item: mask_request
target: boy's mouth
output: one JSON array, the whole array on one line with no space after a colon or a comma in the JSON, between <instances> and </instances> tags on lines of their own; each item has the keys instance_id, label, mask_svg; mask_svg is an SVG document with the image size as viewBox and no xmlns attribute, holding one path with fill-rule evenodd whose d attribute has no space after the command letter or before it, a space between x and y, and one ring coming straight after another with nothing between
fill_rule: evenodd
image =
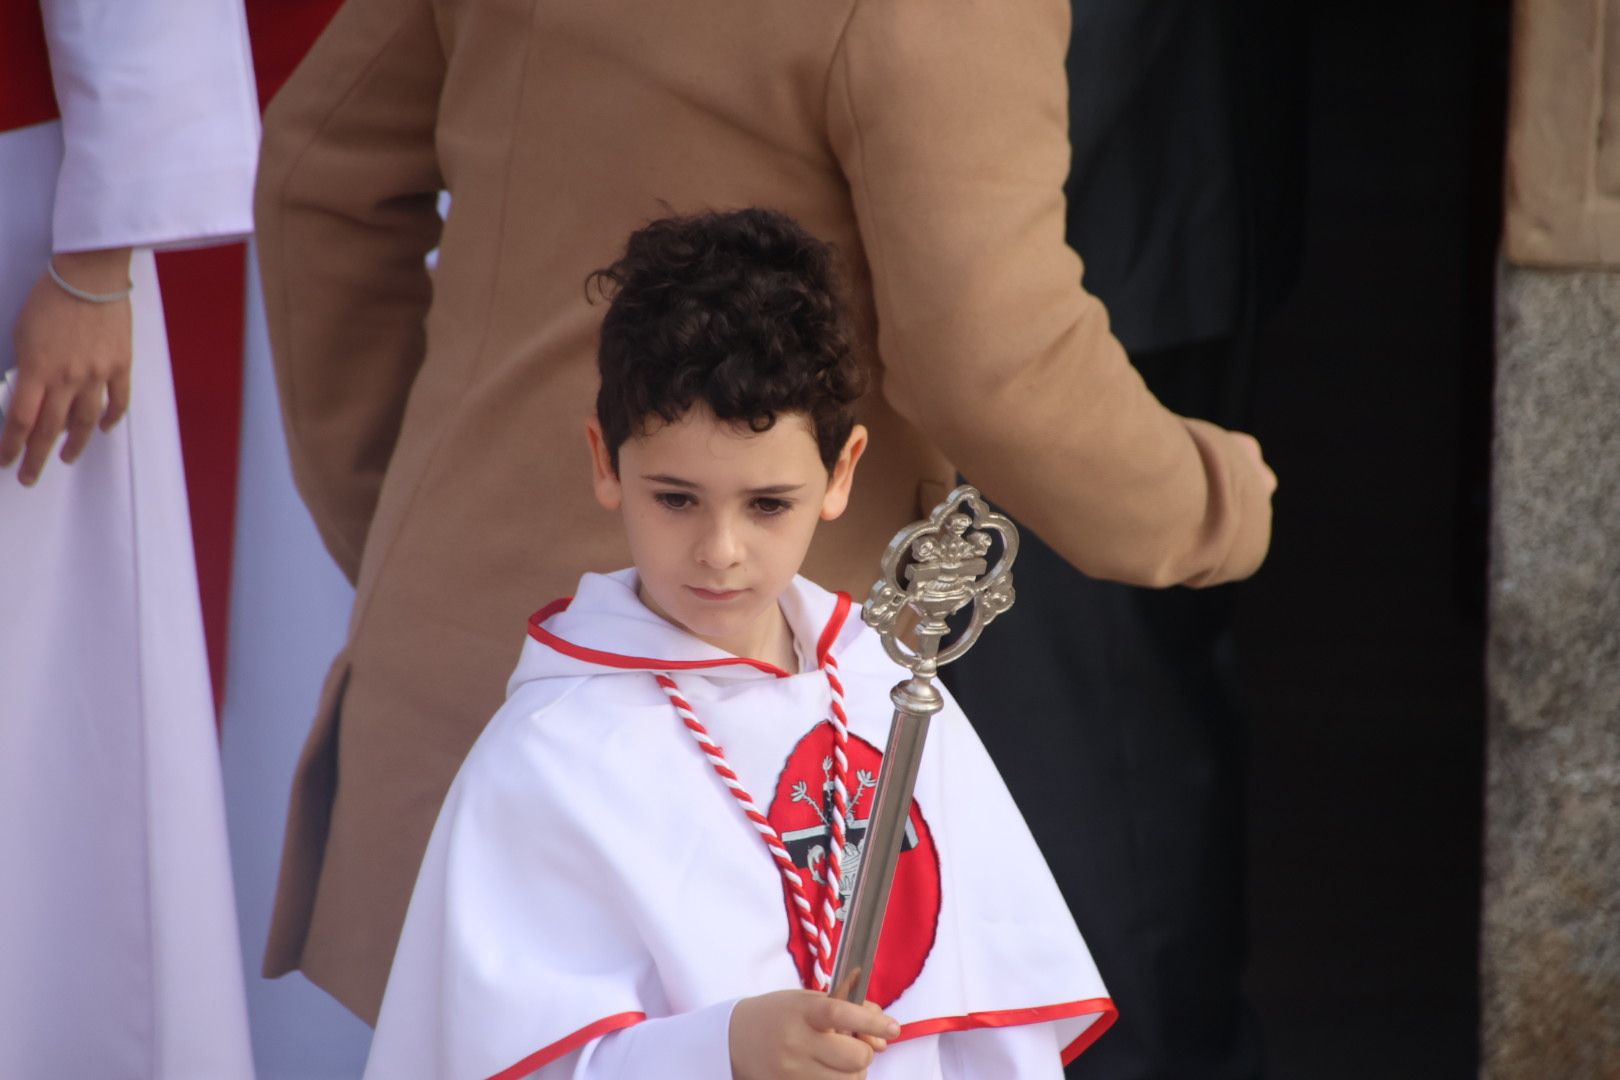
<instances>
[{"instance_id":1,"label":"boy's mouth","mask_svg":"<svg viewBox=\"0 0 1620 1080\"><path fill-rule=\"evenodd\" d=\"M745 590L740 589L720 590L709 589L693 586L687 586L687 589L700 599L713 602L719 602L729 600L742 594Z\"/></svg>"}]
</instances>

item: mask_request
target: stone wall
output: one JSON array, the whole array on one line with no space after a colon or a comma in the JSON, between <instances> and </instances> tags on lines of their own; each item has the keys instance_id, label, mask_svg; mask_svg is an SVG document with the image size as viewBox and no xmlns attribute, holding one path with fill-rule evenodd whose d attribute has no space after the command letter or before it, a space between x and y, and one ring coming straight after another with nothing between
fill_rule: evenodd
<instances>
[{"instance_id":1,"label":"stone wall","mask_svg":"<svg viewBox=\"0 0 1620 1080\"><path fill-rule=\"evenodd\" d=\"M1491 547L1485 880L1481 948L1482 1076L1489 1080L1613 1080L1620 1077L1620 0L1516 0L1509 114L1504 265L1499 286Z\"/></svg>"},{"instance_id":2,"label":"stone wall","mask_svg":"<svg viewBox=\"0 0 1620 1080\"><path fill-rule=\"evenodd\" d=\"M1482 927L1482 1075L1490 1080L1574 1080L1620 1078L1620 272L1505 268L1499 292L1489 653L1489 714L1485 888Z\"/></svg>"}]
</instances>

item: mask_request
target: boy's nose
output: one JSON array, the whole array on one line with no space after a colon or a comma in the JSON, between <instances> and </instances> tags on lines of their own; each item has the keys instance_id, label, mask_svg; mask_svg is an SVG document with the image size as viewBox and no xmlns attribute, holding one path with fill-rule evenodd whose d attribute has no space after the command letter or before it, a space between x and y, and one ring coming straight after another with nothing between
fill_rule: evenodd
<instances>
[{"instance_id":1,"label":"boy's nose","mask_svg":"<svg viewBox=\"0 0 1620 1080\"><path fill-rule=\"evenodd\" d=\"M697 558L704 565L713 569L728 569L740 562L741 548L735 529L729 522L718 521L713 523L700 540L697 551Z\"/></svg>"}]
</instances>

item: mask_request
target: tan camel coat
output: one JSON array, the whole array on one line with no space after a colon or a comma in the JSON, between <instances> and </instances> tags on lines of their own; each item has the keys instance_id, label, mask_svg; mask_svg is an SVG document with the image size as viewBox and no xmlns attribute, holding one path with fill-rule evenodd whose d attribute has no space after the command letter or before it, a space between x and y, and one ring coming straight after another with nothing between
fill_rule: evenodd
<instances>
[{"instance_id":1,"label":"tan camel coat","mask_svg":"<svg viewBox=\"0 0 1620 1080\"><path fill-rule=\"evenodd\" d=\"M613 260L632 229L667 212L760 205L782 209L844 252L879 379L863 406L872 441L849 513L820 534L805 571L816 581L862 596L889 535L946 491L956 467L1089 574L1143 584L1208 584L1251 574L1267 547L1271 513L1257 474L1226 432L1164 411L1130 368L1064 239L1066 0L349 0L268 112L256 212L266 300L294 473L329 550L358 588L347 645L334 663L296 780L266 974L300 968L365 1019L374 1019L417 866L443 793L479 729L499 703L530 612L572 588L582 570L613 570L629 561L615 520L593 504L582 425L595 395L594 345L603 306L585 301L585 275ZM454 201L441 233L434 199L443 187ZM422 256L437 243L440 257L430 280Z\"/></svg>"}]
</instances>

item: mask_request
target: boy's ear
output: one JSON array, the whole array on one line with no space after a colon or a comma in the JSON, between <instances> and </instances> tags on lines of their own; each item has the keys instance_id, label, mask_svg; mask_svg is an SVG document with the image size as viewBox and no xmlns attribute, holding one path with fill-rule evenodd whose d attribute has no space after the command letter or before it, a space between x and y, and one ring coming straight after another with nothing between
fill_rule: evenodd
<instances>
[{"instance_id":1,"label":"boy's ear","mask_svg":"<svg viewBox=\"0 0 1620 1080\"><path fill-rule=\"evenodd\" d=\"M847 508L855 469L868 444L867 428L857 423L852 429L833 467L820 513L821 520L831 521L842 515Z\"/></svg>"},{"instance_id":2,"label":"boy's ear","mask_svg":"<svg viewBox=\"0 0 1620 1080\"><path fill-rule=\"evenodd\" d=\"M622 503L622 487L599 422L594 416L586 421L585 432L591 455L593 488L596 499L603 508L610 511L617 511Z\"/></svg>"}]
</instances>

